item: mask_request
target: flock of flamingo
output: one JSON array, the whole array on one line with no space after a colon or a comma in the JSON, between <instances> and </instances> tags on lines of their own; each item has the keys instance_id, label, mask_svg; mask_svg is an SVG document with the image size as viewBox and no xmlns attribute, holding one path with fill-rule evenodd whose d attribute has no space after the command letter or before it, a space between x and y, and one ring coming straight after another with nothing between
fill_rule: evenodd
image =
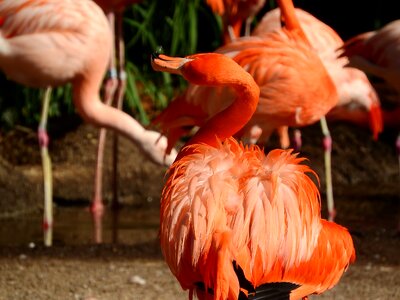
<instances>
[{"instance_id":1,"label":"flock of flamingo","mask_svg":"<svg viewBox=\"0 0 400 300\"><path fill-rule=\"evenodd\" d=\"M400 20L392 22L379 30L362 34L344 42L333 29L305 11L294 7L292 0L278 0L278 8L268 12L254 29L250 30L251 21L265 5L265 0L206 0L213 12L221 16L223 27L223 45L212 53L193 54L185 57L172 57L162 54L152 54L151 63L153 70L181 75L189 84L187 89L170 102L169 106L152 121L162 132L148 130L121 109L125 86L124 51L121 20L124 8L138 0L0 0L0 68L9 79L30 87L50 88L70 82L73 87L73 103L84 121L101 127L92 210L96 242L101 242L101 220L104 209L101 196L101 174L105 129L110 129L129 138L152 162L170 167L161 197L160 222L160 237L161 249L168 266L190 298L222 300L229 299L306 299L309 295L322 293L336 285L348 267L355 259L355 248L348 230L334 222L335 212L330 171L330 154L332 141L326 120L351 119L361 125L369 126L375 139L383 129L383 123L400 128L400 105L396 110L382 111L378 94L398 103L400 99ZM290 148L289 127L296 129L292 146L298 151L301 146L300 128L318 122L322 125L329 220L321 219L320 191L309 176L317 176ZM46 112L50 94L46 92L42 120L37 131L42 150L45 181L45 245L51 245L52 212L50 159L47 151ZM262 148L275 131L279 136L281 148L265 154ZM176 141L196 131L179 151L174 149ZM381 85L375 88L366 75L381 78ZM105 81L104 102L100 97L100 88Z\"/></svg>"}]
</instances>

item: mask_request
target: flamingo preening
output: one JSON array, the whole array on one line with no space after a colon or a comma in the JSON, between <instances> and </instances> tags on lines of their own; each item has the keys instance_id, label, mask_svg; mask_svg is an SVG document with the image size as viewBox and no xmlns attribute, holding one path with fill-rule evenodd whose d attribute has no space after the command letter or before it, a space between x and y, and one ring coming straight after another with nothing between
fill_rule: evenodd
<instances>
[{"instance_id":1,"label":"flamingo preening","mask_svg":"<svg viewBox=\"0 0 400 300\"><path fill-rule=\"evenodd\" d=\"M367 112L369 115L369 121L367 120L375 140L383 130L382 115L379 98L376 92L364 72L356 68L346 67L348 60L346 57L339 57L338 49L343 46L343 41L333 28L324 23L309 13L299 8L295 8L295 12L300 24L312 46L318 54L334 83L338 93L338 103L326 116L328 120L335 121L342 120L359 124L359 116ZM251 35L261 37L267 33L281 28L280 15L280 9L276 8L266 13L254 29ZM288 134L286 129L283 134ZM284 137L280 139L289 140ZM281 145L286 147L289 145Z\"/></svg>"},{"instance_id":2,"label":"flamingo preening","mask_svg":"<svg viewBox=\"0 0 400 300\"><path fill-rule=\"evenodd\" d=\"M306 173L314 173L290 150L273 150L267 156L257 145L244 146L232 138L252 117L257 108L260 90L252 76L226 55L214 53L192 55L184 58L170 57L163 55L151 57L154 70L179 74L193 84L204 86L230 86L235 94L235 100L230 105L207 120L190 140L180 151L176 160L168 172L168 178L162 193L160 216L160 236L162 252L170 269L184 289L189 291L190 299L194 294L200 299L228 300L245 299L305 299L309 295L322 293L337 284L344 271L355 258L355 252L350 234L346 229L334 223L321 219L318 189Z\"/></svg>"},{"instance_id":3,"label":"flamingo preening","mask_svg":"<svg viewBox=\"0 0 400 300\"><path fill-rule=\"evenodd\" d=\"M358 68L362 70L375 79L380 79L381 82L375 85L378 91L390 106L395 107L394 109L384 112L383 118L385 123L390 127L395 127L400 130L400 43L400 20L393 20L380 29L360 34L346 41L342 48L344 51L342 55L348 57L350 66ZM400 132L395 143L400 172ZM399 233L400 231L400 220L397 227Z\"/></svg>"},{"instance_id":4,"label":"flamingo preening","mask_svg":"<svg viewBox=\"0 0 400 300\"><path fill-rule=\"evenodd\" d=\"M0 68L8 78L24 85L38 88L59 86L69 82L73 85L73 101L76 108L84 120L97 126L112 129L128 138L153 160L164 159L167 140L158 134L156 139L135 120L129 115L122 111L102 103L99 96L100 87L108 65L112 43L112 35L108 21L100 7L90 0L66 0L62 1L54 0L5 0L0 2ZM38 131L42 152L44 170L45 204L44 224L45 232L45 244L50 246L52 242L52 220L51 167L50 158L47 152L48 137L45 126L45 119L42 118ZM46 93L43 112L45 116L50 94ZM174 153L166 158L173 161ZM158 143L153 143L159 138Z\"/></svg>"},{"instance_id":5,"label":"flamingo preening","mask_svg":"<svg viewBox=\"0 0 400 300\"><path fill-rule=\"evenodd\" d=\"M385 25L381 29L360 34L346 41L342 47L343 51L342 56L349 58L349 66L361 69L369 75L375 78L380 78L383 82L376 84L378 91L387 102L392 102L392 106L400 106L400 61L399 57L400 53L400 20L395 20ZM386 112L388 122L393 126L390 116L397 113L395 109L394 112ZM400 148L398 148L399 159L400 164ZM398 138L400 139L400 134Z\"/></svg>"}]
</instances>

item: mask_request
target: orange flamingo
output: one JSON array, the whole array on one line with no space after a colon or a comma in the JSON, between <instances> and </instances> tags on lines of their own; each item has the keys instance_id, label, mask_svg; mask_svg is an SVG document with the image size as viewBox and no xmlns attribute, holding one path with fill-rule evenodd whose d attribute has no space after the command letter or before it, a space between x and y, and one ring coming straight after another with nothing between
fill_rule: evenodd
<instances>
[{"instance_id":1,"label":"orange flamingo","mask_svg":"<svg viewBox=\"0 0 400 300\"><path fill-rule=\"evenodd\" d=\"M348 63L348 59L344 57L338 57L337 49L343 46L343 41L337 33L329 26L302 9L296 8L296 15L308 39L318 54L332 78L335 84L338 94L338 103L327 115L327 119L332 120L341 120L343 114L343 119L347 121L353 121L357 124L358 116L365 111L369 112L370 119L369 124L375 140L383 128L379 97L369 81L365 73L356 68L345 67ZM266 13L260 22L253 31L252 35L261 37L268 32L280 29L280 10L277 8Z\"/></svg>"},{"instance_id":2,"label":"orange flamingo","mask_svg":"<svg viewBox=\"0 0 400 300\"><path fill-rule=\"evenodd\" d=\"M355 258L355 251L351 237L346 229L334 223L321 219L318 189L306 173L314 173L305 165L300 164L304 159L298 158L288 150L275 149L266 156L258 146L245 147L231 137L249 121L256 110L260 91L253 77L227 56L215 53L208 53L179 58L162 55L152 58L152 65L155 70L179 74L191 83L209 86L230 86L237 96L231 105L208 120L180 151L176 160L168 172L168 179L162 193L160 217L160 235L162 252L172 272L176 277L184 290L189 290L190 300L195 293L199 299L229 300L238 299L303 299L313 293L321 293L337 284L344 271Z\"/></svg>"},{"instance_id":3,"label":"orange flamingo","mask_svg":"<svg viewBox=\"0 0 400 300\"><path fill-rule=\"evenodd\" d=\"M214 13L219 15L222 19L222 35L223 43L226 44L232 41L241 36L241 32L244 22L245 24L245 36L250 35L250 27L251 23L256 15L263 7L265 3L265 0L206 0L207 3L211 8Z\"/></svg>"},{"instance_id":4,"label":"orange flamingo","mask_svg":"<svg viewBox=\"0 0 400 300\"><path fill-rule=\"evenodd\" d=\"M264 143L276 128L284 126L307 126L321 119L330 109L336 105L338 99L335 87L331 79L316 53L309 44L294 14L293 3L289 8L286 1L279 1L286 23L285 27L278 31L268 33L261 38L255 37L241 38L220 48L216 52L230 56L251 74L261 89L260 99L256 112L240 132L236 133L236 137L252 141L255 129L262 128L261 135L259 130L257 137L259 142ZM179 137L187 132L189 126L201 126L206 120L231 104L234 99L234 92L228 87L214 87L190 85L184 94L173 101L153 122L160 125L163 132L167 134L170 148L176 142ZM329 218L333 219L335 213L331 180L330 161L330 136L326 124L321 121L324 129L326 149L325 155L326 165L326 181Z\"/></svg>"},{"instance_id":5,"label":"orange flamingo","mask_svg":"<svg viewBox=\"0 0 400 300\"><path fill-rule=\"evenodd\" d=\"M58 86L70 82L73 86L73 101L76 108L84 120L97 126L112 129L127 137L154 161L164 160L167 141L164 136L155 144L160 135L143 129L139 123L126 113L102 103L99 96L99 91L109 60L112 41L110 27L102 10L91 0L72 1L44 0L7 0L0 2L0 69L11 79L21 84L32 87L41 87ZM43 118L39 126L39 141L41 145L43 155L45 196L45 212L44 216L45 240L45 245L51 245L52 227L51 166L47 150L48 137L45 128L47 118ZM50 94L46 93L43 112L45 116ZM175 158L173 153L167 157L171 161Z\"/></svg>"}]
</instances>

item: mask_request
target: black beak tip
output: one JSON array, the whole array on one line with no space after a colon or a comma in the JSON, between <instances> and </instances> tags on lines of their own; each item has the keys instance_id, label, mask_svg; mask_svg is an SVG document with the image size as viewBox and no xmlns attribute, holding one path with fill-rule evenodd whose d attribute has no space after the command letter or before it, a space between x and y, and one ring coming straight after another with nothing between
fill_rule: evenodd
<instances>
[{"instance_id":1,"label":"black beak tip","mask_svg":"<svg viewBox=\"0 0 400 300\"><path fill-rule=\"evenodd\" d=\"M150 59L151 57L151 61L153 61L159 57L159 53L155 52L152 53Z\"/></svg>"},{"instance_id":2,"label":"black beak tip","mask_svg":"<svg viewBox=\"0 0 400 300\"><path fill-rule=\"evenodd\" d=\"M159 58L159 56L162 52L163 54L163 50L162 46L159 46L151 55L151 60L153 60L157 58Z\"/></svg>"}]
</instances>

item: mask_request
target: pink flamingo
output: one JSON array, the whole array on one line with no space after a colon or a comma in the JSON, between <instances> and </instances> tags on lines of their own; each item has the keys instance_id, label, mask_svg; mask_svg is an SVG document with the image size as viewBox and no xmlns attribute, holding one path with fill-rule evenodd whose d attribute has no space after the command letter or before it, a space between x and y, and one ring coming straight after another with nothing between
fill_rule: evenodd
<instances>
[{"instance_id":1,"label":"pink flamingo","mask_svg":"<svg viewBox=\"0 0 400 300\"><path fill-rule=\"evenodd\" d=\"M193 299L194 294L201 300L272 299L287 299L294 300L305 299L312 294L320 294L336 285L347 268L355 259L355 251L351 236L346 229L334 223L321 219L318 189L306 174L312 171L288 150L273 149L267 156L258 146L244 146L231 137L249 121L257 108L260 90L253 77L227 56L215 53L193 55L182 58L163 55L152 57L152 65L155 70L179 74L193 84L204 86L230 86L236 95L235 100L226 108L209 119L180 151L176 160L168 172L168 178L162 193L160 216L160 236L162 252L169 267L183 289L189 291L189 299Z\"/></svg>"},{"instance_id":2,"label":"pink flamingo","mask_svg":"<svg viewBox=\"0 0 400 300\"><path fill-rule=\"evenodd\" d=\"M368 32L360 34L346 41L343 47L344 51L342 55L349 58L349 65L361 69L371 76L382 79L383 83L379 84L378 89L382 94L386 100L392 101L397 108L390 112L384 112L384 119L389 125L396 126L400 130L400 108L400 50L400 20L394 20L378 30ZM400 171L400 132L395 143ZM400 232L400 220L398 226L398 232Z\"/></svg>"},{"instance_id":3,"label":"pink flamingo","mask_svg":"<svg viewBox=\"0 0 400 300\"><path fill-rule=\"evenodd\" d=\"M252 138L256 135L259 141L266 141L276 128L287 126L307 126L320 120L337 103L337 92L333 82L315 51L311 47L293 11L288 9L282 11L287 24L281 30L269 33L261 37L250 37L238 39L216 50L216 52L230 56L251 74L261 89L260 100L256 111L249 122L234 136L253 142ZM201 126L209 118L228 106L234 101L235 95L230 87L220 87L198 86L191 84L184 94L170 103L169 107L155 119L153 123L159 123L162 129L168 136L170 148L176 142L178 138L187 132L189 126ZM330 219L335 216L330 170L330 151L325 151L327 199ZM326 124L321 121L324 131L324 142L329 145L330 137ZM255 133L258 128L263 128Z\"/></svg>"},{"instance_id":4,"label":"pink flamingo","mask_svg":"<svg viewBox=\"0 0 400 300\"><path fill-rule=\"evenodd\" d=\"M348 57L350 66L358 68L364 71L371 76L383 79L383 83L376 85L378 89L386 100L392 101L395 105L400 106L400 62L399 58L400 52L400 20L395 20L385 25L381 29L360 34L346 41L342 48L344 51L341 56ZM397 150L399 154L399 164L400 162L400 144ZM389 112L385 114L391 115ZM398 138L400 139L400 134Z\"/></svg>"},{"instance_id":5,"label":"pink flamingo","mask_svg":"<svg viewBox=\"0 0 400 300\"><path fill-rule=\"evenodd\" d=\"M338 49L344 45L343 41L333 28L322 22L309 13L296 7L296 15L309 41L318 54L332 78L335 84L338 94L338 103L326 116L328 120L340 120L353 121L357 124L357 116L361 114L365 111L369 111L369 124L375 140L383 128L379 97L364 72L356 68L349 67L345 67L348 63L348 59L344 57L338 57ZM272 31L277 30L281 27L279 7L266 13L260 22L253 30L252 35L261 37L265 34ZM288 140L287 136L280 139ZM287 135L287 129L282 133ZM300 145L301 141L295 140ZM281 145L286 147L287 145Z\"/></svg>"},{"instance_id":6,"label":"pink flamingo","mask_svg":"<svg viewBox=\"0 0 400 300\"><path fill-rule=\"evenodd\" d=\"M127 137L154 161L173 160L175 155L166 156L167 139L159 134L145 130L140 124L129 115L117 109L104 104L99 98L99 91L109 60L112 43L112 37L109 24L102 10L91 0L74 1L70 0L61 1L57 0L6 0L0 2L0 68L10 79L27 86L39 88L62 85L68 82L72 83L73 89L73 102L80 115L84 120L97 126L112 129ZM44 217L45 237L45 245L51 245L52 239L52 223L51 172L50 159L47 153L47 158L42 163L47 165L44 169L45 187L45 212ZM48 138L45 128L45 122L41 122L39 126L39 141L42 148L47 149ZM50 97L46 92L45 107Z\"/></svg>"}]
</instances>

